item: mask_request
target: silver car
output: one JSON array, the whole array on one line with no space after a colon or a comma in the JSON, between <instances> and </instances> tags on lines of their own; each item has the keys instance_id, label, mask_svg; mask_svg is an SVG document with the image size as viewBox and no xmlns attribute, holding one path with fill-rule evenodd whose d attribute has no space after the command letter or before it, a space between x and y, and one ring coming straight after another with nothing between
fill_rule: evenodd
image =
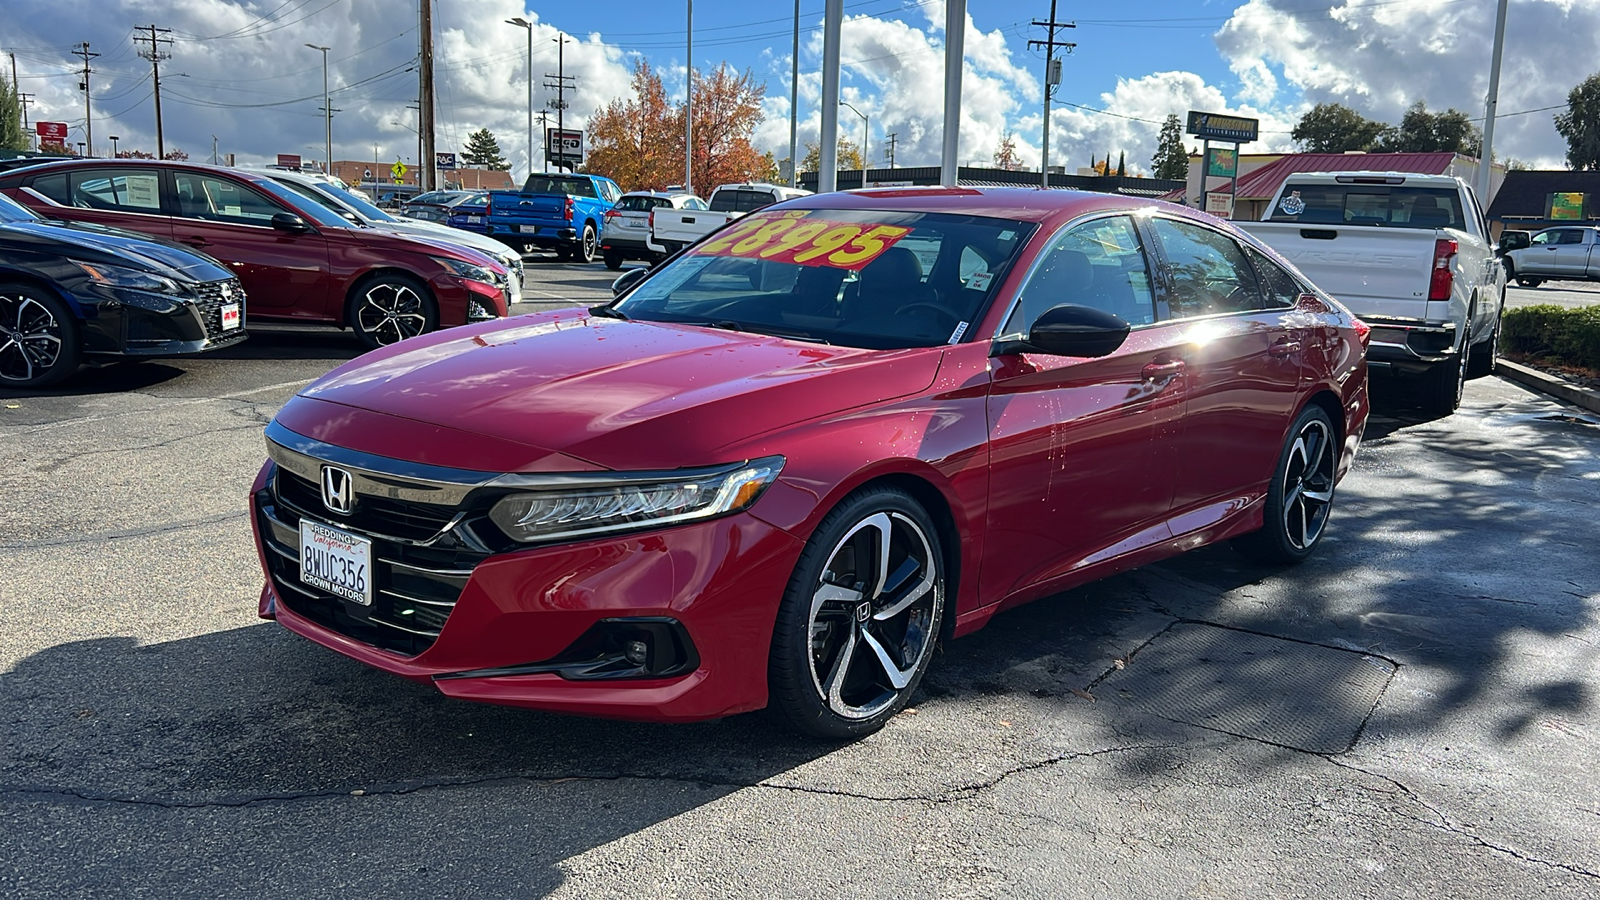
<instances>
[{"instance_id":1,"label":"silver car","mask_svg":"<svg viewBox=\"0 0 1600 900\"><path fill-rule=\"evenodd\" d=\"M503 243L472 232L443 225L392 215L338 187L300 173L274 170L263 173L296 193L320 204L346 219L362 225L409 236L450 243L470 248L497 260L512 273L509 288L511 304L520 302L525 276L523 260L517 252Z\"/></svg>"},{"instance_id":2,"label":"silver car","mask_svg":"<svg viewBox=\"0 0 1600 900\"><path fill-rule=\"evenodd\" d=\"M694 210L705 210L709 208L705 201L693 194L681 192L634 191L624 194L604 217L601 239L601 248L606 266L613 270L619 269L625 260L638 259L656 262L668 255L666 248L651 241L650 214L656 208L672 208Z\"/></svg>"}]
</instances>

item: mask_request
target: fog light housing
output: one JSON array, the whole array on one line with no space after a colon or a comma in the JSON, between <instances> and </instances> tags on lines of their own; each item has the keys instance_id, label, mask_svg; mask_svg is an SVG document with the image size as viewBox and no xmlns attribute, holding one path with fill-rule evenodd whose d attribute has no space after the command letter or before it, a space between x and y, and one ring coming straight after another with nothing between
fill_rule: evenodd
<instances>
[{"instance_id":1,"label":"fog light housing","mask_svg":"<svg viewBox=\"0 0 1600 900\"><path fill-rule=\"evenodd\" d=\"M699 658L683 624L669 617L605 618L590 628L562 653L548 663L549 669L570 680L665 678L690 673L699 666Z\"/></svg>"}]
</instances>

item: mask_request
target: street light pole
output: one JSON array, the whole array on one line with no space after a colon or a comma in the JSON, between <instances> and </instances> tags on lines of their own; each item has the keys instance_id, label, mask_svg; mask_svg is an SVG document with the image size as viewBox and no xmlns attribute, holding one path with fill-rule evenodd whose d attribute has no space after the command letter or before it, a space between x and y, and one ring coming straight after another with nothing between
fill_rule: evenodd
<instances>
[{"instance_id":1,"label":"street light pole","mask_svg":"<svg viewBox=\"0 0 1600 900\"><path fill-rule=\"evenodd\" d=\"M534 169L533 116L534 118L532 55L532 36L533 24L522 17L504 20L508 23L524 28L527 34L527 152L529 175L533 173Z\"/></svg>"},{"instance_id":2,"label":"street light pole","mask_svg":"<svg viewBox=\"0 0 1600 900\"><path fill-rule=\"evenodd\" d=\"M862 188L866 188L866 174L867 144L869 137L869 118L867 114L863 113L849 103L841 100L840 105L849 109L863 119L863 139L860 150L860 154L862 166L861 183Z\"/></svg>"},{"instance_id":3,"label":"street light pole","mask_svg":"<svg viewBox=\"0 0 1600 900\"><path fill-rule=\"evenodd\" d=\"M113 145L112 152L112 157L113 159L117 158L117 143L120 139L120 137L112 134L109 138Z\"/></svg>"},{"instance_id":4,"label":"street light pole","mask_svg":"<svg viewBox=\"0 0 1600 900\"><path fill-rule=\"evenodd\" d=\"M692 40L693 20L693 0L687 0L686 49L686 88L685 121L686 125L685 140L686 159L685 164L684 192L693 193L692 177L693 173L693 144L692 140L693 128L693 91L694 87L693 74Z\"/></svg>"},{"instance_id":5,"label":"street light pole","mask_svg":"<svg viewBox=\"0 0 1600 900\"><path fill-rule=\"evenodd\" d=\"M325 127L325 140L326 164L325 173L332 175L331 124L332 109L329 100L328 73L328 56L329 47L306 43L305 46L312 49L321 51L323 64L324 101Z\"/></svg>"}]
</instances>

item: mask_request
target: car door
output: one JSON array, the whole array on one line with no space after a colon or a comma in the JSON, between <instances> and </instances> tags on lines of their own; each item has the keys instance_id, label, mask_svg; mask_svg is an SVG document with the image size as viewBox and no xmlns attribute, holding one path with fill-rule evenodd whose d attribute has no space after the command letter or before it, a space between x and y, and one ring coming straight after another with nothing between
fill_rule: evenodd
<instances>
[{"instance_id":1,"label":"car door","mask_svg":"<svg viewBox=\"0 0 1600 900\"><path fill-rule=\"evenodd\" d=\"M1096 360L1023 352L998 355L991 360L991 391L988 408L991 485L982 577L984 595L1000 597L1053 581L1084 567L1169 538L1164 522L1171 498L1172 466L1164 451L1181 409L1185 373L1172 327L1157 320L1149 267L1138 231L1129 215L1111 215L1075 224L1051 239L1016 298L998 339L1022 337L1040 314L1061 303L1091 306L1119 315L1133 327L1120 349ZM975 276L966 286L987 287L988 279Z\"/></svg>"},{"instance_id":2,"label":"car door","mask_svg":"<svg viewBox=\"0 0 1600 900\"><path fill-rule=\"evenodd\" d=\"M1558 231L1552 243L1551 254L1553 259L1552 270L1555 274L1568 277L1581 277L1585 274L1589 248L1584 242L1584 229L1570 228Z\"/></svg>"},{"instance_id":3,"label":"car door","mask_svg":"<svg viewBox=\"0 0 1600 900\"><path fill-rule=\"evenodd\" d=\"M1176 474L1171 512L1174 533L1179 535L1210 526L1261 494L1273 470L1293 414L1297 409L1304 379L1304 347L1309 338L1305 316L1278 301L1268 305L1240 244L1227 234L1193 221L1156 216L1148 220L1169 292L1168 325L1179 334L1186 376L1185 407L1175 447Z\"/></svg>"},{"instance_id":4,"label":"car door","mask_svg":"<svg viewBox=\"0 0 1600 900\"><path fill-rule=\"evenodd\" d=\"M108 166L75 168L37 175L26 186L59 205L47 208L35 202L29 204L46 215L62 219L128 229L163 239L172 238L172 216L163 199L161 170L146 166ZM25 195L18 199L28 202L32 199Z\"/></svg>"},{"instance_id":5,"label":"car door","mask_svg":"<svg viewBox=\"0 0 1600 900\"><path fill-rule=\"evenodd\" d=\"M254 313L297 318L325 320L330 316L328 307L330 284L328 247L325 238L314 229L300 232L275 229L271 219L278 214L301 215L246 181L211 172L176 170L172 174L177 217L173 220L173 238L221 260L240 278Z\"/></svg>"}]
</instances>

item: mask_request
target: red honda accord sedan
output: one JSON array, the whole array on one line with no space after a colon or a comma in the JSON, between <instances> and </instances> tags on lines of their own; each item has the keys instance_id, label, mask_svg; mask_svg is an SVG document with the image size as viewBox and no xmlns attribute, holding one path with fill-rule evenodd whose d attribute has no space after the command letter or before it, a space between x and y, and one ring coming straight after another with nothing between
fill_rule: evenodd
<instances>
[{"instance_id":1,"label":"red honda accord sedan","mask_svg":"<svg viewBox=\"0 0 1600 900\"><path fill-rule=\"evenodd\" d=\"M835 739L872 732L908 703L938 642L979 629L999 610L1222 539L1257 559L1291 563L1311 553L1326 530L1336 485L1351 464L1367 418L1366 327L1271 252L1223 222L1176 206L1106 195L1029 190L893 189L808 196L746 216L641 278L626 274L614 303L473 325L387 347L338 368L288 402L266 432L269 456L252 489L253 520L266 576L259 613L331 649L459 698L582 714L654 720L696 720L773 706L798 730Z\"/></svg>"}]
</instances>

